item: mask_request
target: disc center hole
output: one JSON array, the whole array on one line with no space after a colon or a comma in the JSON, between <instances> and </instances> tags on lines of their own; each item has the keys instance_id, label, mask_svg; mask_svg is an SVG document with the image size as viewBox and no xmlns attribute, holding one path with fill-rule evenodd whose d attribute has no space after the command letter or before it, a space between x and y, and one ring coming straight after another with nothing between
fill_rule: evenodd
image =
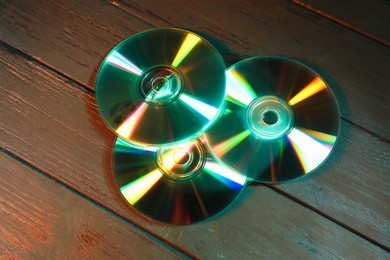
<instances>
[{"instance_id":1,"label":"disc center hole","mask_svg":"<svg viewBox=\"0 0 390 260\"><path fill-rule=\"evenodd\" d=\"M267 125L272 125L276 124L279 120L279 114L274 110L267 110L263 112L261 116L261 120Z\"/></svg>"},{"instance_id":2,"label":"disc center hole","mask_svg":"<svg viewBox=\"0 0 390 260\"><path fill-rule=\"evenodd\" d=\"M182 165L188 163L189 159L190 161L190 157L189 153L186 149L182 148L175 150L173 157L175 163Z\"/></svg>"},{"instance_id":3,"label":"disc center hole","mask_svg":"<svg viewBox=\"0 0 390 260\"><path fill-rule=\"evenodd\" d=\"M172 67L164 66L159 66L152 68L146 72L141 75L138 84L139 89L139 93L142 99L147 103L153 105L159 106L168 104L174 102L181 95L183 88L183 82L182 77L179 71Z\"/></svg>"},{"instance_id":4,"label":"disc center hole","mask_svg":"<svg viewBox=\"0 0 390 260\"><path fill-rule=\"evenodd\" d=\"M167 77L160 76L152 79L151 84L152 91L156 93L161 91L164 92L164 90L168 85L169 80L168 79Z\"/></svg>"}]
</instances>

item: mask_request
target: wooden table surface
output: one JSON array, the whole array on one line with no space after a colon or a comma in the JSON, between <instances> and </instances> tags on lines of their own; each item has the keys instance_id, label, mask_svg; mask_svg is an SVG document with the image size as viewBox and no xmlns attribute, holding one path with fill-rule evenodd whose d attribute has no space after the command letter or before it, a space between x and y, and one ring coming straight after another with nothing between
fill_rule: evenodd
<instances>
[{"instance_id":1,"label":"wooden table surface","mask_svg":"<svg viewBox=\"0 0 390 260\"><path fill-rule=\"evenodd\" d=\"M12 0L0 2L0 147L0 259L135 258L200 258L204 259L313 258L389 259L390 235L390 145L390 3L384 0L336 1L325 0L213 1L169 1L93 0L75 1ZM200 33L214 43L221 53L248 56L282 55L294 58L316 69L329 83L336 95L341 111L341 130L338 143L330 159L310 177L298 182L278 185L249 185L235 204L220 216L204 223L186 226L169 226L151 222L127 206L114 185L111 167L111 153L116 136L104 125L97 111L94 95L94 82L97 70L107 53L121 41L135 33L155 27L181 27Z\"/></svg>"}]
</instances>

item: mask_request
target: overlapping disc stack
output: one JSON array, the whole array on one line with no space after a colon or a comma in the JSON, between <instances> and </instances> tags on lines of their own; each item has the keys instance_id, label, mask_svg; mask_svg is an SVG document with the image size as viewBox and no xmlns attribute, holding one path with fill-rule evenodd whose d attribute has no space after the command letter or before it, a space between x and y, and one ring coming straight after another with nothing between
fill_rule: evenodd
<instances>
[{"instance_id":1,"label":"overlapping disc stack","mask_svg":"<svg viewBox=\"0 0 390 260\"><path fill-rule=\"evenodd\" d=\"M276 183L290 181L309 175L328 158L336 142L339 132L339 110L335 97L326 82L312 69L294 60L280 57L255 57L243 60L226 69L223 58L212 45L200 36L192 32L179 29L155 29L139 33L127 39L114 48L107 56L100 67L96 82L96 100L100 114L107 124L118 136L113 151L113 172L118 189L131 207L147 217L160 222L171 224L190 224L206 220L221 213L235 200L246 185L251 182Z\"/></svg>"}]
</instances>

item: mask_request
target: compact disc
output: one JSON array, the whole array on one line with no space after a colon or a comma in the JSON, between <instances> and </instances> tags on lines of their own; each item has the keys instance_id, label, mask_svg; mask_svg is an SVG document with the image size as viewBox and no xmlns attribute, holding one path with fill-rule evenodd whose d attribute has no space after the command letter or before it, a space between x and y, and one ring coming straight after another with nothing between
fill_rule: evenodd
<instances>
[{"instance_id":1,"label":"compact disc","mask_svg":"<svg viewBox=\"0 0 390 260\"><path fill-rule=\"evenodd\" d=\"M103 62L98 72L96 82L96 100L99 111L108 126L122 138L139 146L158 146L182 141L199 137L203 131L218 117L223 108L225 97L225 67L223 59L214 47L201 37L189 31L178 29L154 29L139 33L123 41L110 52Z\"/></svg>"},{"instance_id":2,"label":"compact disc","mask_svg":"<svg viewBox=\"0 0 390 260\"><path fill-rule=\"evenodd\" d=\"M204 144L205 139L196 139L183 144L156 148L149 147L142 150L121 139L117 138L113 153L113 169L116 182L124 198L139 212L155 220L171 224L190 224L202 221L212 217L221 212L235 200L246 183L246 177L223 166L213 159Z\"/></svg>"},{"instance_id":3,"label":"compact disc","mask_svg":"<svg viewBox=\"0 0 390 260\"><path fill-rule=\"evenodd\" d=\"M233 169L247 176L249 180L274 183L296 179L309 174L326 160L330 154L336 142L339 132L340 119L338 106L334 95L328 85L318 74L308 67L296 61L280 57L254 57L239 62L228 68L226 72L227 83L226 88L228 102L224 114L206 133L206 138L212 152L218 159Z\"/></svg>"}]
</instances>

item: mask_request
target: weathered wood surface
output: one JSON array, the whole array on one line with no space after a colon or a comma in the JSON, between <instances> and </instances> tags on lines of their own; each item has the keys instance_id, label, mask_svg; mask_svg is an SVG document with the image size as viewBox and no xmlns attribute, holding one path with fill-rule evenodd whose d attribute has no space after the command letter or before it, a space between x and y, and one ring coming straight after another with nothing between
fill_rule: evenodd
<instances>
[{"instance_id":1,"label":"weathered wood surface","mask_svg":"<svg viewBox=\"0 0 390 260\"><path fill-rule=\"evenodd\" d=\"M357 32L384 44L390 47L390 3L386 0L362 0L358 1L348 0L339 1L323 0L290 0L293 2L321 15Z\"/></svg>"},{"instance_id":2,"label":"weathered wood surface","mask_svg":"<svg viewBox=\"0 0 390 260\"><path fill-rule=\"evenodd\" d=\"M115 137L103 124L96 109L93 96L89 92L79 88L76 84L3 46L0 50L0 76L3 80L0 91L2 121L0 137L0 146L16 154L73 189L88 197L128 220L141 226L154 235L161 237L195 255L204 258L211 258L222 256L238 258L244 255L250 257L275 256L309 257L313 256L330 258L335 257L344 257L354 253L358 256L365 253L367 257L386 257L385 251L314 212L265 187L249 187L232 209L221 216L204 224L176 227L157 225L148 221L125 205L113 183L111 168L111 152Z\"/></svg>"},{"instance_id":3,"label":"weathered wood surface","mask_svg":"<svg viewBox=\"0 0 390 260\"><path fill-rule=\"evenodd\" d=\"M8 155L0 151L0 259L120 259L131 258L138 259L147 257L157 259L179 259L183 257L141 231L137 230L127 223L93 204L52 180L24 165Z\"/></svg>"},{"instance_id":4,"label":"weathered wood surface","mask_svg":"<svg viewBox=\"0 0 390 260\"><path fill-rule=\"evenodd\" d=\"M322 257L348 256L352 253L363 257L388 256L384 251L328 220L264 187L250 187L244 194L242 201L221 217L204 224L187 227L169 227L152 224L127 208L112 183L110 164L114 135L107 130L97 114L93 96L71 80L77 81L92 90L96 70L103 58L113 46L133 33L157 26L176 26L201 31L235 51L250 55L264 55L277 54L294 56L316 65L328 74L339 100L344 118L380 136L389 138L389 126L387 118L389 97L386 93L389 81L387 70L389 57L388 49L291 3L284 2L256 3L249 1L244 5L221 2L167 5L162 9L146 1L125 4L90 1L58 3L54 1L15 1L0 4L0 38L30 55L71 78L67 80L30 60L3 49L2 53L1 88L1 145L62 182L123 217L142 226L150 232L200 257L239 257L245 255L249 257L269 256ZM389 147L387 143L344 121L340 141L330 161L320 169L319 176L302 182L276 186L294 198L307 204L338 222L379 243L389 246L388 184L384 180L389 169ZM209 10L219 10L213 14Z\"/></svg>"},{"instance_id":5,"label":"weathered wood surface","mask_svg":"<svg viewBox=\"0 0 390 260\"><path fill-rule=\"evenodd\" d=\"M134 33L127 28L131 28L135 31L139 28L145 29L149 26L141 21L133 18L125 13L100 1L95 4L97 11L92 11L88 3L78 4L69 2L65 5L53 3L40 5L35 3L36 12L29 12L29 8L23 5L19 8L17 3L6 7L13 10L12 15L5 15L3 20L12 26L4 29L5 33L3 37L7 36L16 45L24 49L29 53L60 69L74 78L93 88L94 71L103 57L120 39ZM126 6L120 6L125 10L133 13L153 24L160 25L176 25L191 26L197 30L201 30L227 43L229 48L237 48L241 51L253 52L259 50L255 40L262 36L258 33L253 34L254 40L250 36L251 28L239 31L226 16L222 14L211 19L202 14L208 8L200 4L194 5L190 8L183 3L183 13L172 7L164 11L169 19L164 19L153 13L153 4L143 1L141 5L147 5L148 9L144 9L140 6L126 2ZM298 187L296 196L314 206L327 214L339 213L350 217L337 202L335 194L342 194L342 198L354 197L354 193L359 193L359 185L352 185L346 192L343 187L337 188L335 193L327 192L328 196L319 201L312 192L313 184L303 183L287 186L286 190L294 191L293 187ZM266 34L271 36L282 30L280 24L284 24L290 20L298 24L308 23L296 13L301 10L292 3L288 11L274 4L274 11L265 13L270 20L258 30L268 32L264 28L277 27ZM254 19L255 15L250 16L258 7L253 4L248 7L248 13L243 12L242 8L234 8L223 3L218 4L224 13L235 12L233 16L238 17L242 16L249 20ZM334 24L320 18L320 23L309 23L308 26L315 26L320 36L325 34L329 35L334 34L343 28L335 28ZM380 47L357 36L347 30L346 34L354 40L358 40L357 49L352 51L357 51L364 46L373 51L375 56L383 51ZM351 100L351 104L358 104L359 108L353 109L354 114L361 115L360 108L374 114L370 105L364 105L356 99L354 95L349 95L346 99ZM313 185L319 189L326 190L333 190L332 184L334 179L332 175L322 177L326 183ZM376 89L366 85L359 85L367 90L372 89L374 93L379 92L385 88L384 82L388 82L388 77L382 76L382 84L375 83ZM306 31L290 32L284 29L288 38L280 36L273 41L279 43L281 39L295 39ZM337 71L342 81L346 78L351 81L352 85L361 83L349 78L345 70ZM386 153L386 144L376 141L381 147L375 156L382 158ZM339 60L337 50L342 54L345 49L341 47L332 53L325 55ZM230 35L240 35L247 35L246 40L236 42ZM343 174L336 176L349 176L346 180L357 178L355 174L349 174L346 167ZM343 87L339 94L345 89L360 96L361 91L351 90L351 85ZM292 49L289 44L280 50L279 54L289 53ZM300 47L300 56L307 47L290 41L292 45ZM227 24L226 31L214 29L219 28L216 23ZM275 51L275 47L271 46L271 41L267 39L267 51ZM357 137L364 140L366 135L354 129ZM16 19L17 15L22 18L17 21L26 21L22 24L18 23L14 24L11 18ZM365 74L365 81L378 79L369 74ZM356 226L357 230L365 231L364 225L358 222ZM376 104L384 109L386 105L380 100L375 100ZM278 13L287 21L279 20L272 12ZM367 222L368 230L378 225ZM387 98L386 95L378 94L373 97ZM387 214L383 213L374 217L380 219ZM251 43L254 47L245 47L245 42ZM341 40L345 42L351 40L342 36ZM51 14L44 10L50 6ZM379 192L379 198L385 196L383 192ZM340 220L349 224L348 218ZM21 28L28 28L28 35ZM345 108L345 102L340 102L341 106ZM377 66L368 66L368 70ZM301 186L307 187L303 192ZM44 41L47 35L52 35ZM348 117L348 112L342 116ZM380 174L384 172L381 166ZM346 200L340 200L348 205ZM173 14L167 13L170 9ZM82 22L85 26L79 27ZM30 34L35 35L35 37L28 36ZM311 40L316 39L312 35ZM305 14L311 16L310 12ZM101 46L106 47L104 51ZM355 162L353 156L351 161ZM373 179L380 182L378 178ZM360 201L356 200L358 206ZM232 29L236 34L231 33ZM62 25L65 20L66 24Z\"/></svg>"},{"instance_id":6,"label":"weathered wood surface","mask_svg":"<svg viewBox=\"0 0 390 260\"><path fill-rule=\"evenodd\" d=\"M235 1L167 1L162 7L153 0L137 1L116 1L112 3L121 10L104 2L91 0L83 1L69 1L65 3L56 1L28 1L17 0L3 3L1 9L0 31L2 39L26 51L30 54L48 63L93 88L94 74L102 59L117 43L136 32L155 27L173 26L187 28L200 32L219 43L221 51L225 48L249 55L284 55L294 57L316 66L330 82L337 96L343 117L383 137L390 139L390 129L387 117L390 109L387 105L390 101L389 95L382 95L388 90L389 80L388 75L389 49L381 44L372 41L310 11L291 2L279 1L261 1L247 0L245 4Z\"/></svg>"}]
</instances>

